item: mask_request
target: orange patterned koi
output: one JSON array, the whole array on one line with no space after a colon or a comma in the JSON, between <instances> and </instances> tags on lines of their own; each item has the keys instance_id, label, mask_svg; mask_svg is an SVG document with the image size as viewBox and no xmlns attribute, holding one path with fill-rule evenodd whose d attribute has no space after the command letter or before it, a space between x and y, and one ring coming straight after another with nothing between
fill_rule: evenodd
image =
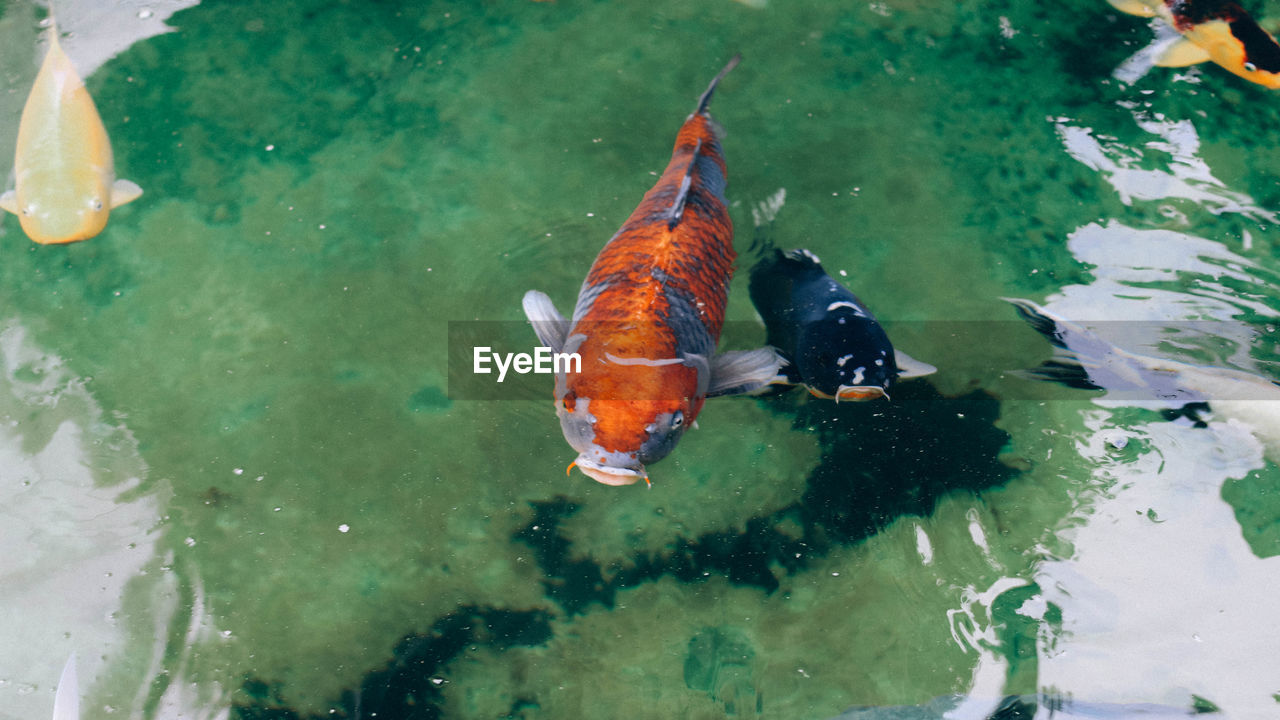
<instances>
[{"instance_id":1,"label":"orange patterned koi","mask_svg":"<svg viewBox=\"0 0 1280 720\"><path fill-rule=\"evenodd\" d=\"M566 440L579 453L574 466L593 479L612 486L650 480L645 466L668 455L700 412L706 397L750 392L762 387L776 376L781 361L771 348L715 354L724 319L729 285L736 256L732 243L733 231L724 196L727 169L707 104L719 82L740 61L736 55L711 83L678 132L672 157L662 176L596 258L581 288L571 321L564 318L544 292L528 291L522 305L541 342L556 352L576 352L581 358L581 373L557 372L555 390L556 408Z\"/></svg>"},{"instance_id":2,"label":"orange patterned koi","mask_svg":"<svg viewBox=\"0 0 1280 720\"><path fill-rule=\"evenodd\" d=\"M1280 88L1280 44L1267 32L1234 0L1109 0L1111 5L1122 12L1145 17L1158 17L1177 31L1181 36L1173 36L1172 41L1159 47L1153 64L1168 67L1178 67L1211 61L1239 76L1272 89Z\"/></svg>"}]
</instances>

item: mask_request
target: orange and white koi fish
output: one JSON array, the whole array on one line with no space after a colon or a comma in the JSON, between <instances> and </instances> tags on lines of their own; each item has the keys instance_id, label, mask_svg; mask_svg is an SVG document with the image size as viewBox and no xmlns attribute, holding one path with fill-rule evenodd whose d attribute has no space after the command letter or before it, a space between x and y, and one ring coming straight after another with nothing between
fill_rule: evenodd
<instances>
[{"instance_id":1,"label":"orange and white koi fish","mask_svg":"<svg viewBox=\"0 0 1280 720\"><path fill-rule=\"evenodd\" d=\"M725 203L726 167L719 140L707 108L717 84L738 62L736 55L711 83L679 130L671 159L662 176L596 258L582 286L571 321L562 317L546 294L532 290L524 296L523 307L541 342L556 352L577 353L581 359L581 373L557 372L555 391L556 408L566 440L580 454L571 465L601 483L624 486L649 477L645 466L668 455L700 412L706 397L748 392L764 386L777 374L781 361L771 348L716 354L735 257L732 225Z\"/></svg>"},{"instance_id":2,"label":"orange and white koi fish","mask_svg":"<svg viewBox=\"0 0 1280 720\"><path fill-rule=\"evenodd\" d=\"M1238 76L1269 88L1280 88L1280 44L1268 33L1234 0L1108 0L1112 6L1123 12L1144 17L1158 17L1181 34L1159 42L1152 49L1151 63L1165 67L1181 67L1210 60Z\"/></svg>"},{"instance_id":3,"label":"orange and white koi fish","mask_svg":"<svg viewBox=\"0 0 1280 720\"><path fill-rule=\"evenodd\" d=\"M111 146L103 122L79 75L59 44L56 21L49 31L49 47L24 108L20 122L14 163L16 187L0 196L0 207L18 216L24 232L36 243L49 244L69 243L94 237L104 229L111 209L136 199L143 191L129 180L116 180Z\"/></svg>"}]
</instances>

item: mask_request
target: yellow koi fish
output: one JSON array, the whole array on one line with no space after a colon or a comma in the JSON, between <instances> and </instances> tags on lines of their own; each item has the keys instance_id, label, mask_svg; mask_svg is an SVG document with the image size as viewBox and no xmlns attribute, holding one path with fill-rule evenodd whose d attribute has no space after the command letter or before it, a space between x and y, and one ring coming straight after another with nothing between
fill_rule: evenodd
<instances>
[{"instance_id":1,"label":"yellow koi fish","mask_svg":"<svg viewBox=\"0 0 1280 720\"><path fill-rule=\"evenodd\" d=\"M133 181L115 179L112 151L106 129L83 82L58 42L56 23L51 26L49 48L21 115L14 164L16 178L15 189L0 195L0 207L18 216L24 232L35 242L43 244L67 243L92 238L104 229L111 209L136 199L143 192Z\"/></svg>"},{"instance_id":2,"label":"yellow koi fish","mask_svg":"<svg viewBox=\"0 0 1280 720\"><path fill-rule=\"evenodd\" d=\"M1154 60L1155 65L1166 67L1182 67L1206 61L1212 61L1238 76L1272 89L1280 88L1280 44L1268 33L1234 0L1108 0L1112 6L1123 12L1144 17L1156 17L1167 23L1182 36L1159 48Z\"/></svg>"}]
</instances>

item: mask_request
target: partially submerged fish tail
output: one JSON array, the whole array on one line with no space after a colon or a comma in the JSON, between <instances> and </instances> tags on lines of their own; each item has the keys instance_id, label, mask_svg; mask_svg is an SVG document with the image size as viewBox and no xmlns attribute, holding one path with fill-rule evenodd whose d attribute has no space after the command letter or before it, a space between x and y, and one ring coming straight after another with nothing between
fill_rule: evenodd
<instances>
[{"instance_id":1,"label":"partially submerged fish tail","mask_svg":"<svg viewBox=\"0 0 1280 720\"><path fill-rule=\"evenodd\" d=\"M738 65L741 59L741 53L734 55L719 73L713 79L705 91L700 97L694 113L696 115L705 115L714 92L720 81L732 70Z\"/></svg>"},{"instance_id":2,"label":"partially submerged fish tail","mask_svg":"<svg viewBox=\"0 0 1280 720\"><path fill-rule=\"evenodd\" d=\"M1106 389L1091 379L1086 361L1081 357L1079 348L1069 346L1066 337L1070 334L1078 340L1084 340L1083 346L1087 349L1096 352L1098 357L1088 358L1088 364L1096 365L1107 353L1113 350L1106 342L1092 333L1052 314L1047 310L1028 300L1007 297L1002 299L1012 304L1020 317L1045 338L1055 347L1055 356L1034 369L1018 371L1014 374L1031 379L1058 383L1072 388L1090 390Z\"/></svg>"}]
</instances>

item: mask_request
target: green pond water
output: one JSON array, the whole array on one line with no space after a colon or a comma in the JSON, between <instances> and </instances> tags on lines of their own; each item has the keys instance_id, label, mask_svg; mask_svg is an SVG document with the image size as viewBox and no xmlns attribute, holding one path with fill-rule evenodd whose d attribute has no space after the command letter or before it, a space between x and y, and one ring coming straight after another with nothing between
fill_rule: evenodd
<instances>
[{"instance_id":1,"label":"green pond water","mask_svg":"<svg viewBox=\"0 0 1280 720\"><path fill-rule=\"evenodd\" d=\"M1153 37L1146 23L1096 3L649 0L645 2L203 2L167 18L174 31L135 42L86 79L114 143L117 171L146 190L95 239L70 246L34 246L6 214L0 238L0 720L50 717L59 670L76 653L83 718L683 718L986 717L1003 696L1045 694L1113 708L1140 702L1251 719L1280 714L1280 481L1275 428L1244 422L1213 406L1193 415L1019 377L1052 352L1001 297L1027 297L1072 320L1099 322L1126 351L1278 378L1280 97L1213 66L1152 70L1130 86L1111 73ZM650 468L654 486L606 487L563 469L573 457L553 414L550 377L532 376L487 400L473 399L450 374L451 324L480 321L520 336L522 293L539 288L568 310L592 260L666 165L676 131L710 78L736 52L744 58L716 93L739 259L730 297L731 347L764 342L745 288L753 238L813 251L878 314L898 347L940 369L876 402L838 405L804 396L712 399L671 456ZM6 143L12 142L37 59L40 7L0 2ZM754 231L751 209L784 189L785 203L771 224ZM1280 15L1280 1L1248 3L1257 16Z\"/></svg>"}]
</instances>

